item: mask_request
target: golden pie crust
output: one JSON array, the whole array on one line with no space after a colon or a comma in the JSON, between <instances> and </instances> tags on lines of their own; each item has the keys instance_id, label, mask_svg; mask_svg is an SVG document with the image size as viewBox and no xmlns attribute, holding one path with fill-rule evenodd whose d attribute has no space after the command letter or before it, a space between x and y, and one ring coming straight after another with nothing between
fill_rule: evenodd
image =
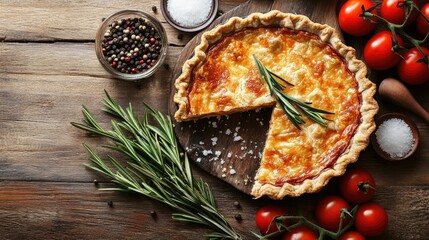
<instances>
[{"instance_id":1,"label":"golden pie crust","mask_svg":"<svg viewBox=\"0 0 429 240\"><path fill-rule=\"evenodd\" d=\"M295 196L318 191L333 177L343 174L348 164L357 161L359 154L368 144L370 135L375 128L374 117L379 108L373 97L376 91L375 85L366 78L367 71L364 63L356 58L354 49L343 44L335 30L330 26L314 23L304 16L283 13L275 10L265 14L255 13L243 19L235 17L202 35L201 42L195 49L195 55L183 64L182 73L176 80L175 84L177 91L173 100L179 105L175 115L176 121L183 121L216 115L221 115L269 106L274 106L264 151L251 193L256 198L266 195L274 199L281 199L285 196ZM312 101L312 106L336 113L327 117L332 120L324 127L304 117L305 122L299 131L290 121L271 96L265 84L260 82L256 67L253 62L252 54L256 55L267 68L293 83L294 87L284 89L288 94L303 101Z\"/></svg>"}]
</instances>

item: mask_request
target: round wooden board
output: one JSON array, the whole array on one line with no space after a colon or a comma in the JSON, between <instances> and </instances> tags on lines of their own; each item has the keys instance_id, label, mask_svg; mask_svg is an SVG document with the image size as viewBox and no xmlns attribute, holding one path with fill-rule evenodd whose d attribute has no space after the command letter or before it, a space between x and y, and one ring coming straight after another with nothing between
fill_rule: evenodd
<instances>
[{"instance_id":1,"label":"round wooden board","mask_svg":"<svg viewBox=\"0 0 429 240\"><path fill-rule=\"evenodd\" d=\"M174 117L177 107L173 100L176 90L174 84L175 80L180 74L184 62L192 56L194 49L199 43L202 32L200 32L185 46L176 63L171 76L171 92L169 104L169 113L173 120L175 126L175 131L180 143L192 160L203 169L213 175L229 183L244 193L250 194L253 184L253 180L259 165L269 125L271 109L265 109L233 114L229 116L215 117L180 123L174 121ZM267 12L275 9L285 12L306 15L314 22L325 23L339 30L335 8L337 0L316 1L306 0L290 0L286 1L278 0L271 1L259 0L249 0L236 8L226 13L214 21L206 30L210 30L219 24L225 23L230 18L235 16L244 17L254 12Z\"/></svg>"}]
</instances>

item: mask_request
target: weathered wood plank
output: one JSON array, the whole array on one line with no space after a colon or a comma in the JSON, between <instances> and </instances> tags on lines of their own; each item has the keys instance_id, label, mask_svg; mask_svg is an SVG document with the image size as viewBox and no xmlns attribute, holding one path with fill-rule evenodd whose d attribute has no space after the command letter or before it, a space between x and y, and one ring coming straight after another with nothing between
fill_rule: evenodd
<instances>
[{"instance_id":1,"label":"weathered wood plank","mask_svg":"<svg viewBox=\"0 0 429 240\"><path fill-rule=\"evenodd\" d=\"M173 221L170 216L172 210L159 203L135 194L119 193L100 191L91 183L54 183L32 182L18 182L2 181L0 185L0 216L8 221L0 221L0 237L8 239L26 239L31 236L31 239L147 239L200 239L203 234L210 230L197 226ZM429 234L429 230L426 226L428 220L429 210L427 203L429 199L429 186L404 186L402 187L386 187L378 188L374 200L386 208L389 215L389 229L380 239L399 240L404 239L425 239ZM229 222L248 239L253 239L249 231L257 231L254 224L254 217L259 207L274 202L266 199L253 200L237 191L231 191L230 186L223 183L212 185L219 207ZM303 214L311 219L315 202L323 195L329 193L328 190L314 196L305 196L298 199L287 199L276 203L286 208L290 214ZM233 218L237 214L241 214L244 220L240 223ZM157 220L153 219L149 213L153 210L157 212ZM240 201L241 208L234 207L233 201ZM113 202L112 208L107 205L108 200ZM109 186L107 183L99 186ZM399 202L402 207L398 207Z\"/></svg>"},{"instance_id":2,"label":"weathered wood plank","mask_svg":"<svg viewBox=\"0 0 429 240\"><path fill-rule=\"evenodd\" d=\"M62 0L46 1L28 0L26 1L0 1L0 38L9 41L93 41L97 30L101 23L102 19L120 10L127 9L135 9L147 12L161 21L167 32L170 44L179 45L184 46L194 34L183 33L183 39L176 38L180 32L167 24L161 13L159 0L150 0L140 1L136 0L128 1L70 1ZM220 1L219 10L226 12L246 0L226 0ZM152 6L157 6L157 13L152 12Z\"/></svg>"}]
</instances>

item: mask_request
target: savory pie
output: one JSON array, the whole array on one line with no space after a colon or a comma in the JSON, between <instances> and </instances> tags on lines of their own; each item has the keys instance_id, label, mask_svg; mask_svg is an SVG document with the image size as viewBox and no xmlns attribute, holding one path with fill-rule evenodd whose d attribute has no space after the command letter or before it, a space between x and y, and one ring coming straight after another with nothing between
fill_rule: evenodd
<instances>
[{"instance_id":1,"label":"savory pie","mask_svg":"<svg viewBox=\"0 0 429 240\"><path fill-rule=\"evenodd\" d=\"M366 78L367 71L363 62L356 59L354 49L344 45L332 27L315 23L304 16L283 13L278 11L272 11L266 14L254 13L245 18L232 18L226 23L202 35L201 42L195 49L195 55L184 64L181 75L176 79L175 85L177 90L174 99L179 108L175 114L176 121L182 121L267 107L273 108L267 139L251 193L256 198L266 195L274 199L280 199L286 196L295 196L320 190L330 178L344 174L347 164L357 161L360 152L368 145L369 137L375 127L373 119L379 107L373 97L376 90L375 85ZM300 125L300 129L293 125L271 94L267 86L260 78L252 55L256 56L266 68L295 85L284 89L285 93L304 102L311 102L314 107L335 113L326 117L330 119L325 127L303 116L305 123Z\"/></svg>"}]
</instances>

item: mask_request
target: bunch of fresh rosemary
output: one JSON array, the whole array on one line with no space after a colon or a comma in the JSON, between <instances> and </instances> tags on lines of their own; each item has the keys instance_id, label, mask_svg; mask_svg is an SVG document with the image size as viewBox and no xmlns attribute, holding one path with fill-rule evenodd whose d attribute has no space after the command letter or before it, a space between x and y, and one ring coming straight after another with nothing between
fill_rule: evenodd
<instances>
[{"instance_id":1,"label":"bunch of fresh rosemary","mask_svg":"<svg viewBox=\"0 0 429 240\"><path fill-rule=\"evenodd\" d=\"M310 106L311 102L302 102L297 99L292 97L288 95L283 91L286 86L282 83L284 83L294 87L294 85L285 80L276 74L267 69L256 57L257 56L253 55L259 74L260 81L264 80L267 84L271 94L277 101L280 105L288 117L297 128L300 129L299 125L304 123L304 120L302 118L302 114L295 108L297 107L309 118L321 125L327 126L326 120L329 120L321 114L333 114L333 113L323 110L315 108Z\"/></svg>"},{"instance_id":2,"label":"bunch of fresh rosemary","mask_svg":"<svg viewBox=\"0 0 429 240\"><path fill-rule=\"evenodd\" d=\"M145 112L142 121L133 110L131 104L125 109L118 105L107 93L104 102L106 112L118 118L118 120L112 120L112 130L103 129L87 108L83 106L84 124L72 123L72 125L85 131L111 139L113 144L105 146L126 156L129 160L125 166L112 157L108 159L112 166L108 166L89 146L84 145L90 156L91 163L86 166L109 177L118 185L118 188L110 188L104 190L133 191L164 203L181 213L172 213L173 219L186 222L201 224L211 228L215 231L205 236L210 239L241 239L240 235L236 233L223 216L217 209L213 195L207 183L193 177L187 156L181 155L170 118L154 110L145 104Z\"/></svg>"}]
</instances>

